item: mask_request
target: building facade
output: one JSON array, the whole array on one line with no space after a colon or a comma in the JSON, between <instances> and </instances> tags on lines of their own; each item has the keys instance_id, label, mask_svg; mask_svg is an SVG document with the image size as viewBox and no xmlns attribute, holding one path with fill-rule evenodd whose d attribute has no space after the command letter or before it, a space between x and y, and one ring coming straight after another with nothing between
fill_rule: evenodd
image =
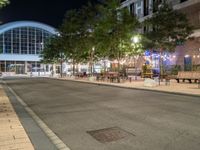
<instances>
[{"instance_id":1,"label":"building facade","mask_svg":"<svg viewBox=\"0 0 200 150\"><path fill-rule=\"evenodd\" d=\"M7 73L12 74L24 74L33 73L33 74L37 72L49 73L52 66L48 65L44 65L40 63L41 57L40 59L40 54L49 38L57 33L56 29L50 26L41 23L30 21L19 21L17 22L13 22L5 24L0 26L0 72L1 72L5 74Z\"/></svg>"},{"instance_id":2,"label":"building facade","mask_svg":"<svg viewBox=\"0 0 200 150\"><path fill-rule=\"evenodd\" d=\"M170 65L177 65L181 66L182 70L191 70L194 65L199 71L200 69L200 0L168 0L169 4L171 4L173 8L183 13L185 13L189 20L189 23L194 27L194 31L192 35L190 37L187 42L184 43L184 45L178 46L176 48L175 53L168 57L170 61ZM162 0L126 0L122 1L122 7L127 7L130 11L130 13L138 17L138 18L141 22L145 20L146 18L151 16L154 12L154 8L153 4L156 3L162 3ZM190 65L189 69L185 67L186 65Z\"/></svg>"}]
</instances>

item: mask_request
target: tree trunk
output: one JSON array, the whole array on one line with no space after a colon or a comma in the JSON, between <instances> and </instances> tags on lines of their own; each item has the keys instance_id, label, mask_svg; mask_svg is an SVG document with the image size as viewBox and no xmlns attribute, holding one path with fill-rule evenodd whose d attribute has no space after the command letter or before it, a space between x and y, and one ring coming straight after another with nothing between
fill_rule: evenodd
<instances>
[{"instance_id":1,"label":"tree trunk","mask_svg":"<svg viewBox=\"0 0 200 150\"><path fill-rule=\"evenodd\" d=\"M62 64L60 64L61 66L60 71L60 75L62 79L63 75L63 64L62 59L60 63Z\"/></svg>"},{"instance_id":2,"label":"tree trunk","mask_svg":"<svg viewBox=\"0 0 200 150\"><path fill-rule=\"evenodd\" d=\"M75 74L75 62L73 58L72 64L72 68L73 66L72 71L73 77Z\"/></svg>"},{"instance_id":3,"label":"tree trunk","mask_svg":"<svg viewBox=\"0 0 200 150\"><path fill-rule=\"evenodd\" d=\"M120 59L118 59L118 64L117 71L118 73L117 82L120 83Z\"/></svg>"},{"instance_id":4,"label":"tree trunk","mask_svg":"<svg viewBox=\"0 0 200 150\"><path fill-rule=\"evenodd\" d=\"M159 66L159 86L161 81L162 81L163 73L163 62L162 49L160 49L160 53Z\"/></svg>"}]
</instances>

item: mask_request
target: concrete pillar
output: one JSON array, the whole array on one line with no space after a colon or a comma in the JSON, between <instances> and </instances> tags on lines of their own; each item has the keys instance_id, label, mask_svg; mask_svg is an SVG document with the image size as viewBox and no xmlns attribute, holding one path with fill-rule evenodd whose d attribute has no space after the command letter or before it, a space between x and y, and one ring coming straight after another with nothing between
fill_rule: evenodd
<instances>
[{"instance_id":1,"label":"concrete pillar","mask_svg":"<svg viewBox=\"0 0 200 150\"><path fill-rule=\"evenodd\" d=\"M46 75L46 64L43 64L43 67L44 75Z\"/></svg>"},{"instance_id":2,"label":"concrete pillar","mask_svg":"<svg viewBox=\"0 0 200 150\"><path fill-rule=\"evenodd\" d=\"M15 66L15 74L18 74L16 73L17 71L16 61L14 62Z\"/></svg>"},{"instance_id":3,"label":"concrete pillar","mask_svg":"<svg viewBox=\"0 0 200 150\"><path fill-rule=\"evenodd\" d=\"M26 60L25 62L25 74L27 74L28 70L28 65Z\"/></svg>"},{"instance_id":4,"label":"concrete pillar","mask_svg":"<svg viewBox=\"0 0 200 150\"><path fill-rule=\"evenodd\" d=\"M6 60L4 64L5 66L5 72L7 72L6 64Z\"/></svg>"},{"instance_id":5,"label":"concrete pillar","mask_svg":"<svg viewBox=\"0 0 200 150\"><path fill-rule=\"evenodd\" d=\"M56 73L56 64L53 64L53 70L52 75L53 77Z\"/></svg>"}]
</instances>

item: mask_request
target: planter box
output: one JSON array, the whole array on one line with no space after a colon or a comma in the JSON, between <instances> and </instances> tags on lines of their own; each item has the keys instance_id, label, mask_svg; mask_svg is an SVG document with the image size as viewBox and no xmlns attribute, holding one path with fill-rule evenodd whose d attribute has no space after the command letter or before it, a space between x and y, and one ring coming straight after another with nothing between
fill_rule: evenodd
<instances>
[{"instance_id":1,"label":"planter box","mask_svg":"<svg viewBox=\"0 0 200 150\"><path fill-rule=\"evenodd\" d=\"M92 82L96 81L96 77L92 76L87 79Z\"/></svg>"},{"instance_id":2,"label":"planter box","mask_svg":"<svg viewBox=\"0 0 200 150\"><path fill-rule=\"evenodd\" d=\"M146 78L144 81L144 86L147 87L154 87L158 86L158 82L159 81L148 78Z\"/></svg>"}]
</instances>

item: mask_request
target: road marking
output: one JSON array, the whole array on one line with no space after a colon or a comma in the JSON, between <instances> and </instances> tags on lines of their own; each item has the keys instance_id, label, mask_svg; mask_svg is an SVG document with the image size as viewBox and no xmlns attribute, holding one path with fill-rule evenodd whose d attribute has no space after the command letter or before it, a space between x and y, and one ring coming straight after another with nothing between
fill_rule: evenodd
<instances>
[{"instance_id":1,"label":"road marking","mask_svg":"<svg viewBox=\"0 0 200 150\"><path fill-rule=\"evenodd\" d=\"M30 107L28 107L26 103L15 93L13 89L9 87L5 81L2 82L7 86L9 90L16 98L29 114L36 122L39 126L44 132L47 136L58 149L59 150L72 150L55 134L38 116L33 112L35 111L32 111Z\"/></svg>"}]
</instances>

